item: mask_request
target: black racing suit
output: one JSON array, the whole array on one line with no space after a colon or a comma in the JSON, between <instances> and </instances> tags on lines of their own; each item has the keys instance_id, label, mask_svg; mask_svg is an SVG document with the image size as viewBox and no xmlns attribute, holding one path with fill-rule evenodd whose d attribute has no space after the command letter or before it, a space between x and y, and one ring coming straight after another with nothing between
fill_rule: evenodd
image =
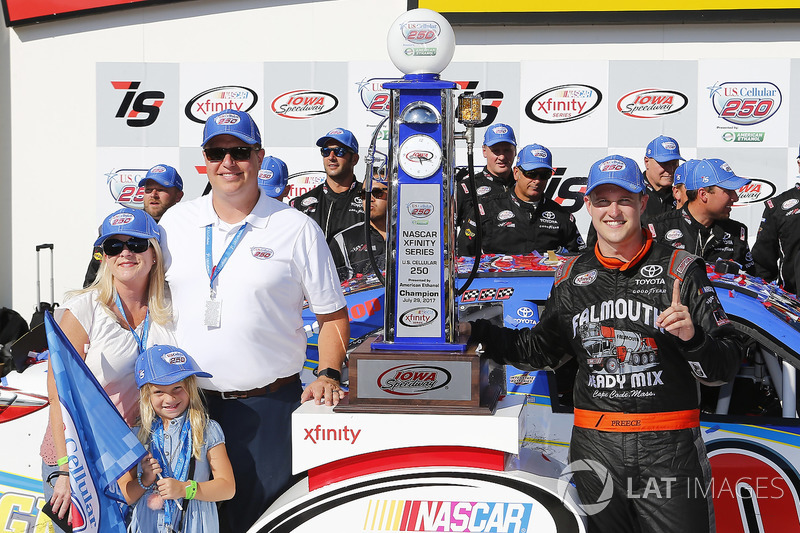
<instances>
[{"instance_id":1,"label":"black racing suit","mask_svg":"<svg viewBox=\"0 0 800 533\"><path fill-rule=\"evenodd\" d=\"M374 272L369 257L365 240L364 221L352 226L337 234L332 238L329 245L340 280L344 281L352 278L359 274L369 274ZM385 253L386 245L384 237L370 224L370 230L372 249L378 268L385 271Z\"/></svg>"},{"instance_id":2,"label":"black racing suit","mask_svg":"<svg viewBox=\"0 0 800 533\"><path fill-rule=\"evenodd\" d=\"M694 219L686 204L680 209L660 215L655 220L651 220L647 227L654 239L677 249L683 249L701 257L707 262L714 263L717 259L732 260L740 264L742 269L751 274L755 274L755 266L748 242L748 231L745 225L737 221L730 219L715 221L709 229Z\"/></svg>"},{"instance_id":3,"label":"black racing suit","mask_svg":"<svg viewBox=\"0 0 800 533\"><path fill-rule=\"evenodd\" d=\"M341 193L332 192L326 182L295 198L289 204L307 215L317 222L322 229L328 242L339 232L365 219L363 204L360 195L363 185L355 179L349 190Z\"/></svg>"},{"instance_id":4,"label":"black racing suit","mask_svg":"<svg viewBox=\"0 0 800 533\"><path fill-rule=\"evenodd\" d=\"M647 223L661 215L675 210L677 203L672 193L672 187L664 187L658 191L653 188L646 176L644 172L642 174L648 196L648 200L644 211L641 216L640 220L643 227L646 227ZM597 236L596 231L591 221L587 237L587 247L593 248L597 241Z\"/></svg>"},{"instance_id":5,"label":"black racing suit","mask_svg":"<svg viewBox=\"0 0 800 533\"><path fill-rule=\"evenodd\" d=\"M476 188L476 193L479 201L501 195L514 188L515 183L513 174L509 174L507 179L495 176L489 172L486 167L480 172L476 173L474 176ZM462 226L466 218L475 216L472 207L472 199L469 186L469 175L459 180L456 186L456 226Z\"/></svg>"},{"instance_id":6,"label":"black racing suit","mask_svg":"<svg viewBox=\"0 0 800 533\"><path fill-rule=\"evenodd\" d=\"M585 246L575 223L574 217L552 200L544 198L535 205L519 200L513 191L498 196L487 198L479 202L482 227L482 252L488 254L497 254L518 255L530 253L534 250L543 253L549 250L555 250L561 253L582 251ZM467 213L463 226L457 241L457 255L468 256L475 255L475 232L476 224L472 213Z\"/></svg>"},{"instance_id":7,"label":"black racing suit","mask_svg":"<svg viewBox=\"0 0 800 533\"><path fill-rule=\"evenodd\" d=\"M798 279L800 279L800 182L792 188L773 198L766 201L764 210L756 241L752 251L755 262L755 274L768 281L779 280L785 290L796 294L798 290Z\"/></svg>"},{"instance_id":8,"label":"black racing suit","mask_svg":"<svg viewBox=\"0 0 800 533\"><path fill-rule=\"evenodd\" d=\"M686 252L655 243L648 237L649 248L631 263L616 265L589 252L568 260L555 273L555 283L539 323L532 329L506 329L482 320L473 323L471 341L482 343L489 358L524 369L555 368L566 355L577 358L578 368L574 388L575 422L570 447L570 460L579 495L589 520L589 531L602 533L643 531L692 533L714 531L710 484L710 468L699 428L698 378L717 383L733 380L742 356L742 346L707 277L703 260ZM674 281L679 281L681 302L688 307L695 327L695 336L687 342L653 325L660 313L671 305ZM637 430L636 417L664 420L691 412L693 419L674 429L668 424L655 429ZM630 419L630 423L603 423L603 417ZM579 412L590 414L591 423L578 422Z\"/></svg>"}]
</instances>

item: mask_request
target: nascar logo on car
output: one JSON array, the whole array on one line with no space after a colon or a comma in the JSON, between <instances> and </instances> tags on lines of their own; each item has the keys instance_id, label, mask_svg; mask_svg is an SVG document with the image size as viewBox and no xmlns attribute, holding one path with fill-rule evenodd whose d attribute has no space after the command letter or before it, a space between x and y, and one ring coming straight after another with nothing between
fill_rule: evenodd
<instances>
[{"instance_id":1,"label":"nascar logo on car","mask_svg":"<svg viewBox=\"0 0 800 533\"><path fill-rule=\"evenodd\" d=\"M688 106L688 97L681 93L676 91L649 88L647 89L639 89L622 96L617 103L617 108L620 113L633 118L650 119L676 113Z\"/></svg>"},{"instance_id":2,"label":"nascar logo on car","mask_svg":"<svg viewBox=\"0 0 800 533\"><path fill-rule=\"evenodd\" d=\"M247 87L239 86L222 86L207 90L193 97L185 106L185 115L191 120L198 123L204 124L208 117L216 113L229 109L247 112L255 106L258 100L256 93ZM215 121L218 125L238 123L238 117L233 114L226 114L221 116ZM235 118L234 122L227 122Z\"/></svg>"},{"instance_id":3,"label":"nascar logo on car","mask_svg":"<svg viewBox=\"0 0 800 533\"><path fill-rule=\"evenodd\" d=\"M760 123L775 115L780 107L782 100L782 95L778 86L770 82L725 82L708 87L710 98L715 111L721 119L734 124L747 126Z\"/></svg>"},{"instance_id":4,"label":"nascar logo on car","mask_svg":"<svg viewBox=\"0 0 800 533\"><path fill-rule=\"evenodd\" d=\"M525 112L530 119L542 123L559 123L573 121L584 117L597 108L602 100L602 93L596 88L588 85L578 84L570 84L550 88L543 91L531 98L526 105Z\"/></svg>"},{"instance_id":5,"label":"nascar logo on car","mask_svg":"<svg viewBox=\"0 0 800 533\"><path fill-rule=\"evenodd\" d=\"M338 100L335 95L327 92L304 90L295 90L280 95L273 100L271 104L272 111L279 116L289 119L307 119L329 113L338 107Z\"/></svg>"}]
</instances>

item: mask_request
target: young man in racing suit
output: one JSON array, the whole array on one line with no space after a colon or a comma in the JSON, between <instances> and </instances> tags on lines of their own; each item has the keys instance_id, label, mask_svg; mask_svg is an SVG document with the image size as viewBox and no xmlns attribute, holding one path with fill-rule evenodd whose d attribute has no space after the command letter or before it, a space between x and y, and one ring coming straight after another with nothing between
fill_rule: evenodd
<instances>
[{"instance_id":1,"label":"young man in racing suit","mask_svg":"<svg viewBox=\"0 0 800 533\"><path fill-rule=\"evenodd\" d=\"M748 243L748 230L744 224L730 218L731 207L738 200L737 189L749 183L750 180L736 176L727 163L719 159L704 159L697 163L685 177L685 184L687 201L681 209L662 214L649 222L647 227L656 241L693 253L712 263L719 259L736 261L741 269L751 274L755 274L755 265Z\"/></svg>"},{"instance_id":2,"label":"young man in racing suit","mask_svg":"<svg viewBox=\"0 0 800 533\"><path fill-rule=\"evenodd\" d=\"M766 202L753 252L756 274L768 281L778 280L786 291L797 294L800 280L800 180L795 186ZM797 161L800 170L800 154Z\"/></svg>"},{"instance_id":3,"label":"young man in racing suit","mask_svg":"<svg viewBox=\"0 0 800 533\"><path fill-rule=\"evenodd\" d=\"M594 164L589 173L585 204L599 233L596 249L565 262L556 272L554 285L540 322L532 329L504 329L482 320L460 328L462 333L471 332L471 341L481 343L490 359L524 368L555 368L567 354L577 358L578 364L574 395L575 417L569 457L578 493L588 517L590 532L707 532L715 530L710 485L710 466L700 432L697 378L714 385L734 379L743 349L708 279L700 257L656 243L639 224L647 200L636 162L621 156L610 156Z\"/></svg>"},{"instance_id":4,"label":"young man in racing suit","mask_svg":"<svg viewBox=\"0 0 800 533\"><path fill-rule=\"evenodd\" d=\"M316 144L320 147L326 179L323 183L291 201L290 205L312 218L321 228L329 244L334 235L354 224L364 221L365 217L360 196L363 186L356 178L353 170L359 160L358 143L352 132L343 128L334 128L319 139Z\"/></svg>"}]
</instances>

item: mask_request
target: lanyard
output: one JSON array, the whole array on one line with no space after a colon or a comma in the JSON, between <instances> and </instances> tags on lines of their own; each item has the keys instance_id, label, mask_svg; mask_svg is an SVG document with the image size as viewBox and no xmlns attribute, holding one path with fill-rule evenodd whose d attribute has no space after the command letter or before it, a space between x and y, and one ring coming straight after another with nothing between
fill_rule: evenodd
<instances>
[{"instance_id":1,"label":"lanyard","mask_svg":"<svg viewBox=\"0 0 800 533\"><path fill-rule=\"evenodd\" d=\"M125 320L128 327L138 347L140 355L145 349L149 332L150 323L149 318L149 308L145 317L142 328L143 330L141 339L137 334L131 324L126 315L120 298L118 293L115 293L115 302L117 307Z\"/></svg>"},{"instance_id":2,"label":"lanyard","mask_svg":"<svg viewBox=\"0 0 800 533\"><path fill-rule=\"evenodd\" d=\"M212 225L206 225L205 246L205 260L207 272L209 276L211 293L212 299L214 294L214 282L228 261L234 250L242 239L248 224L246 221L236 233L226 249L217 265L213 267L212 252Z\"/></svg>"},{"instance_id":3,"label":"lanyard","mask_svg":"<svg viewBox=\"0 0 800 533\"><path fill-rule=\"evenodd\" d=\"M164 477L171 477L181 481L187 481L190 460L192 449L191 445L192 437L190 422L188 413L184 412L184 418L178 439L178 446L177 453L173 453L172 459L175 463L174 469L165 452L164 434L165 430L162 419L158 416L155 417L152 428L152 441L151 452L158 461L162 468ZM177 516L178 508L175 500L164 500L165 524L171 528L174 516Z\"/></svg>"}]
</instances>

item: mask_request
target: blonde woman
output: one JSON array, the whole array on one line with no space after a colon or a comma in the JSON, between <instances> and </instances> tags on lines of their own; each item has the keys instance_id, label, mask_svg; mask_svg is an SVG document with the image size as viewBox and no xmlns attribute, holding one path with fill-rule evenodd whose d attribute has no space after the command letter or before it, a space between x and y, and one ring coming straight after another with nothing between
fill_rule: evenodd
<instances>
[{"instance_id":1,"label":"blonde woman","mask_svg":"<svg viewBox=\"0 0 800 533\"><path fill-rule=\"evenodd\" d=\"M139 414L139 394L133 376L136 359L146 348L158 344L175 344L169 301L165 294L164 269L159 227L150 215L140 210L124 208L108 216L101 225L101 234L94 245L103 247L103 262L94 283L87 288L69 294L60 326L128 424L133 426ZM70 495L67 452L60 403L51 371L48 376L48 394L50 401L50 423L42 445L44 493L55 514L63 519L70 512Z\"/></svg>"}]
</instances>

